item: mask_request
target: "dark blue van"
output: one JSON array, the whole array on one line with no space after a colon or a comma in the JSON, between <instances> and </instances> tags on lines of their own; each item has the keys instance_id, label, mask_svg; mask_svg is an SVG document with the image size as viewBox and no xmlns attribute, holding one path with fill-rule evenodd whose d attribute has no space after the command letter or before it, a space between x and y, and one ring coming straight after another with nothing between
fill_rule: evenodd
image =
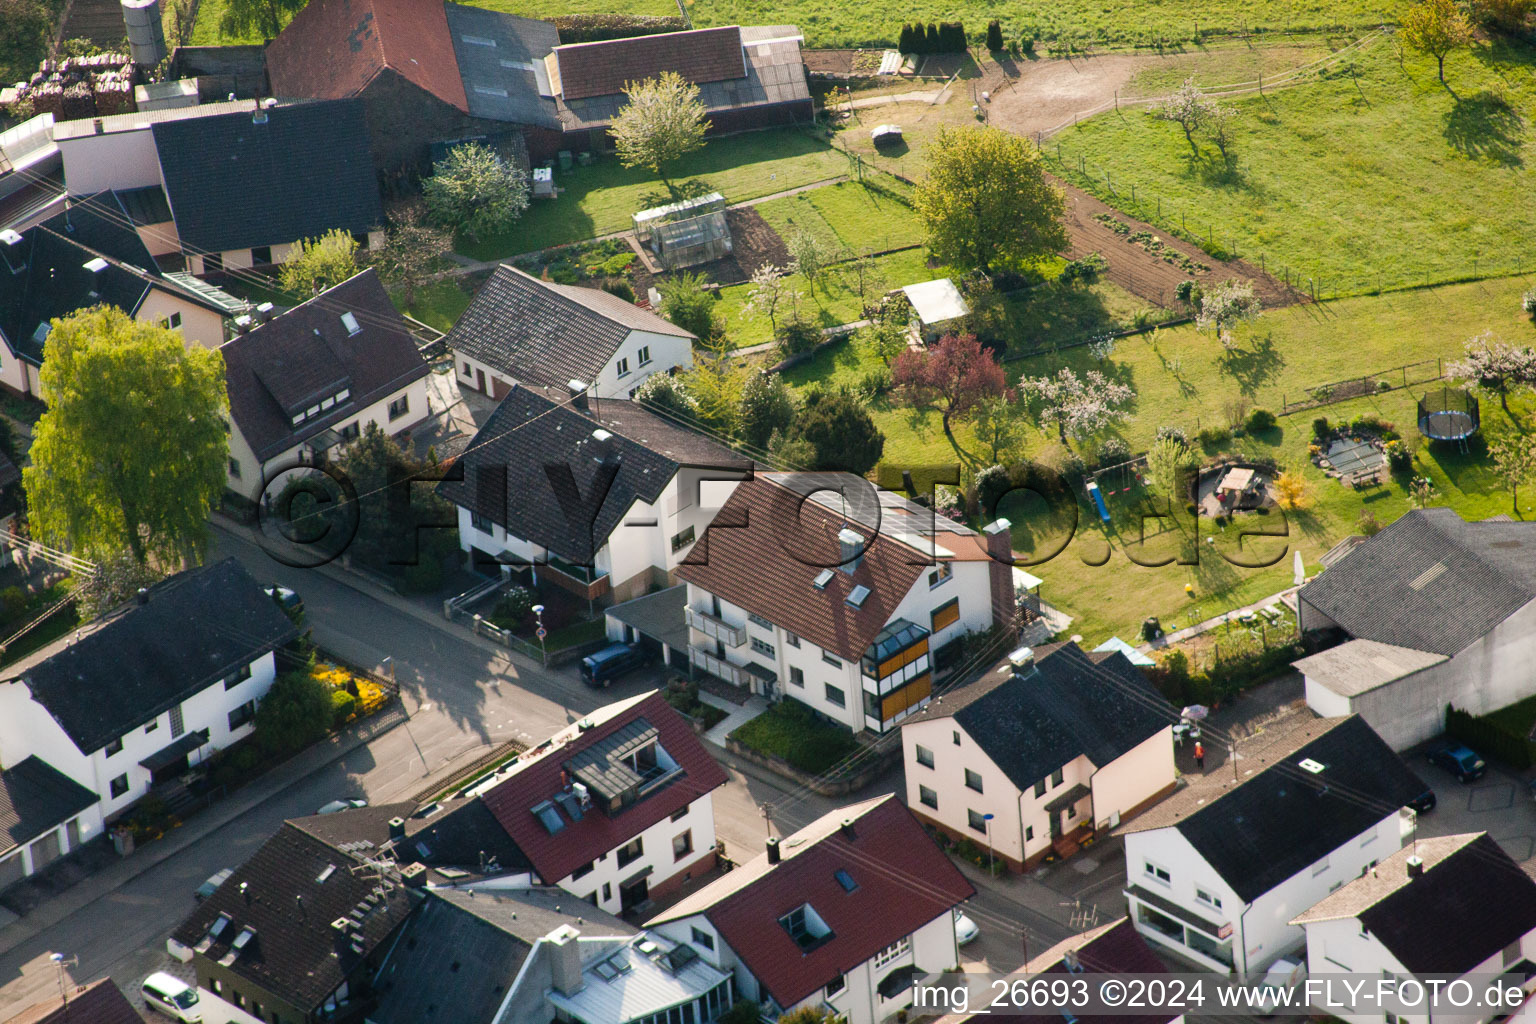
<instances>
[{"instance_id":1,"label":"dark blue van","mask_svg":"<svg viewBox=\"0 0 1536 1024\"><path fill-rule=\"evenodd\" d=\"M638 644L614 643L582 659L581 666L582 679L587 685L595 687L607 687L614 680L629 672L642 666L646 660L643 652Z\"/></svg>"}]
</instances>

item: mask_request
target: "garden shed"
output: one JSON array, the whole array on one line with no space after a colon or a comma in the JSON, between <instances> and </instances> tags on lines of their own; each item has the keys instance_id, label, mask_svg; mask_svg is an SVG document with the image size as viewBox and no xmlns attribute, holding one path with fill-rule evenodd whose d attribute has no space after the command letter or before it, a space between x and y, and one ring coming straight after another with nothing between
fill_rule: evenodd
<instances>
[{"instance_id":1,"label":"garden shed","mask_svg":"<svg viewBox=\"0 0 1536 1024\"><path fill-rule=\"evenodd\" d=\"M945 278L903 286L902 290L910 301L922 337L925 342L931 342L947 332L958 330L962 321L970 312L968 305L951 279Z\"/></svg>"},{"instance_id":2,"label":"garden shed","mask_svg":"<svg viewBox=\"0 0 1536 1024\"><path fill-rule=\"evenodd\" d=\"M649 247L663 266L669 270L691 266L721 258L732 253L732 243L725 217L726 201L718 191L702 196L638 212L633 217L634 232L638 243Z\"/></svg>"}]
</instances>

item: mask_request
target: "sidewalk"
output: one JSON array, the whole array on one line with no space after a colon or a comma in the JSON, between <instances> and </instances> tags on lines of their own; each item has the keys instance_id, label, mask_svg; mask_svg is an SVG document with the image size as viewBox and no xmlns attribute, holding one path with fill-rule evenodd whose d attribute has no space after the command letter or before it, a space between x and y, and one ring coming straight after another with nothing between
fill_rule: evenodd
<instances>
[{"instance_id":1,"label":"sidewalk","mask_svg":"<svg viewBox=\"0 0 1536 1024\"><path fill-rule=\"evenodd\" d=\"M727 717L715 726L704 733L704 738L716 746L724 748L727 736L739 726L767 710L768 705L765 699L755 695L748 698L744 704L738 705L700 689L699 700L703 703L727 712Z\"/></svg>"},{"instance_id":2,"label":"sidewalk","mask_svg":"<svg viewBox=\"0 0 1536 1024\"><path fill-rule=\"evenodd\" d=\"M397 705L297 754L231 796L210 806L166 837L142 847L109 868L92 875L35 909L32 913L0 929L0 956L94 902L106 897L117 889L329 764L408 720L403 708Z\"/></svg>"}]
</instances>

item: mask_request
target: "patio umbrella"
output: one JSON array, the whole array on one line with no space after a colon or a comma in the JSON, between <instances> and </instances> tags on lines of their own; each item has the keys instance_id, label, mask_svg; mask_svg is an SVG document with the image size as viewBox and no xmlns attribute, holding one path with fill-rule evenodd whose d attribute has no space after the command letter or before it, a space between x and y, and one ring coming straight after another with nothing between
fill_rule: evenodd
<instances>
[{"instance_id":1,"label":"patio umbrella","mask_svg":"<svg viewBox=\"0 0 1536 1024\"><path fill-rule=\"evenodd\" d=\"M1293 564L1293 583L1298 586L1305 582L1305 571L1302 557L1298 548L1294 553Z\"/></svg>"},{"instance_id":2,"label":"patio umbrella","mask_svg":"<svg viewBox=\"0 0 1536 1024\"><path fill-rule=\"evenodd\" d=\"M1183 708L1181 714L1182 718L1189 721L1199 721L1205 719L1210 711L1207 707L1200 705L1191 705Z\"/></svg>"}]
</instances>

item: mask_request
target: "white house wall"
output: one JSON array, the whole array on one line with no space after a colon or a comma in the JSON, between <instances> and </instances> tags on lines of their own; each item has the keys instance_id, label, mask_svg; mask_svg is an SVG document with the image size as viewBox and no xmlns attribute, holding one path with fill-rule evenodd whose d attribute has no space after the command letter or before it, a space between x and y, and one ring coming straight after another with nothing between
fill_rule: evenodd
<instances>
[{"instance_id":1,"label":"white house wall","mask_svg":"<svg viewBox=\"0 0 1536 1024\"><path fill-rule=\"evenodd\" d=\"M685 368L692 365L692 344L689 338L632 330L597 376L597 380L590 382L591 392L600 399L627 398L646 379L653 374L680 367ZM650 361L643 365L638 364L639 350L643 347L649 347ZM629 371L621 377L617 371L617 364L622 359L627 359Z\"/></svg>"},{"instance_id":2,"label":"white house wall","mask_svg":"<svg viewBox=\"0 0 1536 1024\"><path fill-rule=\"evenodd\" d=\"M579 879L568 876L555 883L561 888L583 899L589 899L596 893L595 906L614 914L620 914L619 885L650 870L647 876L648 889L655 890L685 875L695 873L702 861L708 861L716 842L711 796L707 794L690 803L681 817L657 822L640 834L642 849L641 856L620 868L615 850L610 850L593 862L593 870ZM692 852L681 859L674 859L672 840L683 832L691 832ZM609 888L604 899L604 886ZM595 809L588 813L603 813Z\"/></svg>"},{"instance_id":3,"label":"white house wall","mask_svg":"<svg viewBox=\"0 0 1536 1024\"><path fill-rule=\"evenodd\" d=\"M144 128L62 140L57 143L63 163L66 192L72 196L88 195L107 190L124 190L163 185L161 169L152 131L146 122Z\"/></svg>"},{"instance_id":4,"label":"white house wall","mask_svg":"<svg viewBox=\"0 0 1536 1024\"><path fill-rule=\"evenodd\" d=\"M40 390L38 384L38 369L15 356L8 348L0 348L0 384L19 394L40 397Z\"/></svg>"},{"instance_id":5,"label":"white house wall","mask_svg":"<svg viewBox=\"0 0 1536 1024\"><path fill-rule=\"evenodd\" d=\"M1177 775L1173 751L1172 728L1170 724L1094 773L1091 782L1093 809L1097 826L1101 828L1114 827L1134 809L1175 784Z\"/></svg>"},{"instance_id":6,"label":"white house wall","mask_svg":"<svg viewBox=\"0 0 1536 1024\"><path fill-rule=\"evenodd\" d=\"M186 342L217 350L224 342L224 318L222 314L158 288L151 288L135 313L135 319L144 323L159 323L173 314L182 315L179 330Z\"/></svg>"}]
</instances>

